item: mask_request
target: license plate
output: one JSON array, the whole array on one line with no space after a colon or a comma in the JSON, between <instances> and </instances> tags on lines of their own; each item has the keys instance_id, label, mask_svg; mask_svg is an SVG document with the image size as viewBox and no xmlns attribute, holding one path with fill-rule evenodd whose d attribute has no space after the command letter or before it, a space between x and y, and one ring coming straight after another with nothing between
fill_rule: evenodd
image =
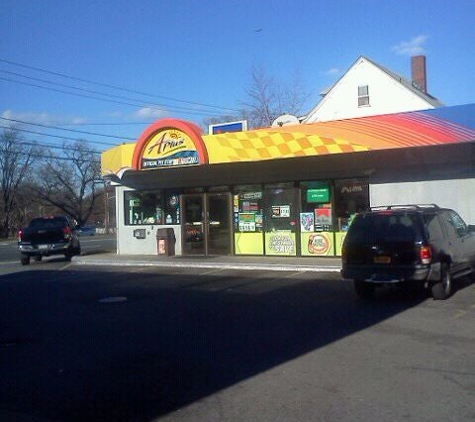
<instances>
[{"instance_id":1,"label":"license plate","mask_svg":"<svg viewBox=\"0 0 475 422\"><path fill-rule=\"evenodd\" d=\"M38 245L38 249L48 249L48 246L50 245Z\"/></svg>"},{"instance_id":2,"label":"license plate","mask_svg":"<svg viewBox=\"0 0 475 422\"><path fill-rule=\"evenodd\" d=\"M389 256L378 256L374 257L374 263L379 264L390 264L391 262L391 257Z\"/></svg>"}]
</instances>

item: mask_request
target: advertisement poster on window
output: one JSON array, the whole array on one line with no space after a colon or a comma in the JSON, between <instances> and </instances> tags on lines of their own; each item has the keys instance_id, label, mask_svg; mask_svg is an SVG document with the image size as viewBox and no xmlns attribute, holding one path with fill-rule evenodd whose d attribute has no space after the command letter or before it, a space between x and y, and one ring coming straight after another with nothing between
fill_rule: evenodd
<instances>
[{"instance_id":1,"label":"advertisement poster on window","mask_svg":"<svg viewBox=\"0 0 475 422\"><path fill-rule=\"evenodd\" d=\"M288 231L279 231L275 232L265 233L266 249L266 255L294 256L296 255L296 244L295 233Z\"/></svg>"},{"instance_id":2,"label":"advertisement poster on window","mask_svg":"<svg viewBox=\"0 0 475 422\"><path fill-rule=\"evenodd\" d=\"M256 215L253 213L239 213L239 231L242 232L255 232L256 230L256 218L255 220Z\"/></svg>"},{"instance_id":3,"label":"advertisement poster on window","mask_svg":"<svg viewBox=\"0 0 475 422\"><path fill-rule=\"evenodd\" d=\"M243 232L235 234L235 251L236 255L264 255L264 247L263 234L260 232Z\"/></svg>"},{"instance_id":4,"label":"advertisement poster on window","mask_svg":"<svg viewBox=\"0 0 475 422\"><path fill-rule=\"evenodd\" d=\"M315 231L331 231L332 221L332 213L331 208L317 208L319 209L315 209Z\"/></svg>"},{"instance_id":5,"label":"advertisement poster on window","mask_svg":"<svg viewBox=\"0 0 475 422\"><path fill-rule=\"evenodd\" d=\"M290 205L273 205L272 208L272 218L289 218L290 216Z\"/></svg>"},{"instance_id":6,"label":"advertisement poster on window","mask_svg":"<svg viewBox=\"0 0 475 422\"><path fill-rule=\"evenodd\" d=\"M314 232L315 230L315 224L314 213L310 212L306 212L308 213L301 213L300 216L301 232Z\"/></svg>"},{"instance_id":7,"label":"advertisement poster on window","mask_svg":"<svg viewBox=\"0 0 475 422\"><path fill-rule=\"evenodd\" d=\"M331 232L316 232L314 233L301 233L301 250L302 256L333 256L335 250L334 246L333 233Z\"/></svg>"},{"instance_id":8,"label":"advertisement poster on window","mask_svg":"<svg viewBox=\"0 0 475 422\"><path fill-rule=\"evenodd\" d=\"M255 212L259 211L259 203L255 201L243 201L241 202L242 206L242 211L245 212Z\"/></svg>"},{"instance_id":9,"label":"advertisement poster on window","mask_svg":"<svg viewBox=\"0 0 475 422\"><path fill-rule=\"evenodd\" d=\"M263 215L261 214L256 214L255 216L255 220L256 228L261 229L262 229L263 225Z\"/></svg>"}]
</instances>

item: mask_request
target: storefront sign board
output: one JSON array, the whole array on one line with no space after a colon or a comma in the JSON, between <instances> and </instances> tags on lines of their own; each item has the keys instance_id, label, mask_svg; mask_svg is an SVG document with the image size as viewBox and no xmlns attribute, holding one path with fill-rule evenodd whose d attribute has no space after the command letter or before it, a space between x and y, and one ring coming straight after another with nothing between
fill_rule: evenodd
<instances>
[{"instance_id":1,"label":"storefront sign board","mask_svg":"<svg viewBox=\"0 0 475 422\"><path fill-rule=\"evenodd\" d=\"M158 121L147 129L139 140L134 151L133 162L133 168L137 170L188 166L208 163L208 156L207 151L201 136L201 129L192 123L176 119L164 119Z\"/></svg>"},{"instance_id":2,"label":"storefront sign board","mask_svg":"<svg viewBox=\"0 0 475 422\"><path fill-rule=\"evenodd\" d=\"M330 192L329 188L318 188L316 189L308 189L307 194L307 202L310 203L326 203L330 202Z\"/></svg>"}]
</instances>

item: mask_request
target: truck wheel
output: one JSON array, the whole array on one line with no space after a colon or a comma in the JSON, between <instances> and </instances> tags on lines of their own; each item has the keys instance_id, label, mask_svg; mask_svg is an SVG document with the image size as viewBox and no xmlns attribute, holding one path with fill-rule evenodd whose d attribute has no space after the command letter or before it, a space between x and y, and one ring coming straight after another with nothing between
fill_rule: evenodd
<instances>
[{"instance_id":1,"label":"truck wheel","mask_svg":"<svg viewBox=\"0 0 475 422\"><path fill-rule=\"evenodd\" d=\"M22 265L25 266L25 265L29 265L30 263L30 256L28 255L22 255L20 260Z\"/></svg>"},{"instance_id":2,"label":"truck wheel","mask_svg":"<svg viewBox=\"0 0 475 422\"><path fill-rule=\"evenodd\" d=\"M354 280L354 285L355 291L358 296L363 299L368 299L372 298L373 295L375 290L375 285L372 283L365 282L361 280Z\"/></svg>"},{"instance_id":3,"label":"truck wheel","mask_svg":"<svg viewBox=\"0 0 475 422\"><path fill-rule=\"evenodd\" d=\"M432 295L434 299L439 300L445 300L450 296L452 288L452 278L451 274L450 269L448 265L444 264L441 269L441 276L440 280L434 283L431 288Z\"/></svg>"},{"instance_id":4,"label":"truck wheel","mask_svg":"<svg viewBox=\"0 0 475 422\"><path fill-rule=\"evenodd\" d=\"M67 261L71 261L72 258L75 254L76 249L72 246L70 246L66 251L64 255L65 255L66 262Z\"/></svg>"}]
</instances>

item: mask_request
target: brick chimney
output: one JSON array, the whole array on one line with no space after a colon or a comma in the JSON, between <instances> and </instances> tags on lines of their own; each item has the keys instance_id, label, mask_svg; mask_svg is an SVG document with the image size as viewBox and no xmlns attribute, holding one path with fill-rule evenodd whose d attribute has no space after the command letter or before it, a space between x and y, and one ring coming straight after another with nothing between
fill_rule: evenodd
<instances>
[{"instance_id":1,"label":"brick chimney","mask_svg":"<svg viewBox=\"0 0 475 422\"><path fill-rule=\"evenodd\" d=\"M422 92L427 93L427 88L426 65L426 57L423 55L420 55L411 57L412 78L412 82L414 86Z\"/></svg>"}]
</instances>

